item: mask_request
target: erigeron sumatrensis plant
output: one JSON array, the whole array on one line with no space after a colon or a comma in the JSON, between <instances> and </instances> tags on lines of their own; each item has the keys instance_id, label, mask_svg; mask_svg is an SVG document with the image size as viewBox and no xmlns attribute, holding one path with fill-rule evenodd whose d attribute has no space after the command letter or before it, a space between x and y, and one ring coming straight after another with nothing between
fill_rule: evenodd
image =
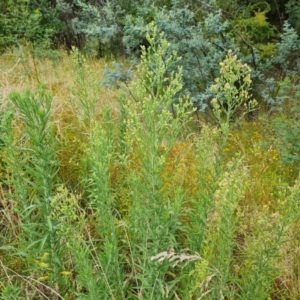
<instances>
[{"instance_id":1,"label":"erigeron sumatrensis plant","mask_svg":"<svg viewBox=\"0 0 300 300\"><path fill-rule=\"evenodd\" d=\"M221 128L223 134L226 136L228 135L229 126L238 124L245 115L256 109L257 101L252 99L251 90L251 69L247 64L243 64L231 50L229 50L224 60L220 64L220 75L215 80L215 84L210 87L215 96L211 102L214 114Z\"/></svg>"}]
</instances>

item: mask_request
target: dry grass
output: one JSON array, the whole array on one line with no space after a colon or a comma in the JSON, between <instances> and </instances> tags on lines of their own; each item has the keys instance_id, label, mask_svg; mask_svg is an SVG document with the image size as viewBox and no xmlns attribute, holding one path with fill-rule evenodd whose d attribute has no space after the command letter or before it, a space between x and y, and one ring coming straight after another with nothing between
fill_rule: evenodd
<instances>
[{"instance_id":1,"label":"dry grass","mask_svg":"<svg viewBox=\"0 0 300 300\"><path fill-rule=\"evenodd\" d=\"M1 90L0 94L2 107L8 104L6 100L9 94L14 91L21 92L26 89L37 90L40 84L43 83L46 85L46 89L52 92L53 96L53 106L54 114L70 109L69 99L74 78L74 70L71 58L66 52L61 50L57 54L57 58L53 60L49 59L33 59L29 52L25 51L21 54L16 52L6 53L0 57L0 74ZM109 105L114 113L118 113L118 106L117 102L119 95L119 91L109 90L103 88L99 94L98 111L105 105ZM105 67L110 62L103 59L87 58L87 68L92 71L97 80L101 81L103 72Z\"/></svg>"},{"instance_id":2,"label":"dry grass","mask_svg":"<svg viewBox=\"0 0 300 300\"><path fill-rule=\"evenodd\" d=\"M86 140L88 127L85 127L79 119L71 103L72 89L76 83L76 76L74 64L72 57L62 50L56 52L54 59L46 58L34 59L28 49L24 49L22 53L15 51L3 54L0 58L0 107L1 111L6 111L10 104L9 97L10 93L15 92L22 92L28 89L37 92L41 83L45 84L47 91L51 92L53 96L52 109L52 122L55 126L59 148L57 152L57 158L60 163L59 177L73 187L76 186L81 174L81 163L83 152L83 146ZM119 115L119 107L118 100L120 96L120 92L116 90L101 88L100 82L103 78L103 72L105 68L110 62L104 59L98 59L91 57L87 57L85 67L89 72L88 77L95 82L99 82L99 90L98 101L96 105L96 117L101 117L101 113L104 106L109 106L113 116L116 120Z\"/></svg>"}]
</instances>

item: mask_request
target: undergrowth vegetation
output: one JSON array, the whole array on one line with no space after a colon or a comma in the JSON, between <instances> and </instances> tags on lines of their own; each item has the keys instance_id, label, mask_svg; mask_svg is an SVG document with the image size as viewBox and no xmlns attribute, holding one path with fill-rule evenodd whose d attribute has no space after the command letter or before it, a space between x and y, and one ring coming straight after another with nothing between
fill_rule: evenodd
<instances>
[{"instance_id":1,"label":"undergrowth vegetation","mask_svg":"<svg viewBox=\"0 0 300 300\"><path fill-rule=\"evenodd\" d=\"M227 51L209 88L212 122L199 122L198 113L189 95L183 95L185 72L179 63L182 59L154 24L150 23L146 30L147 47L143 46L140 62L133 74L133 79L124 91L103 89L101 82L105 61L85 57L74 47L69 56L63 53L54 61L37 59L30 54L21 58L6 54L2 56L1 90L0 163L1 194L0 201L1 216L0 223L0 299L245 299L299 299L300 265L299 261L300 231L299 125L295 122L298 113L297 98L291 82L282 83L281 93L290 90L289 100L281 111L253 114L259 105L253 95L252 68L240 60L233 50ZM254 16L264 19L264 10ZM272 33L272 28L266 26L267 34ZM289 74L290 78L295 78L296 74ZM239 23L247 27L249 23Z\"/></svg>"}]
</instances>

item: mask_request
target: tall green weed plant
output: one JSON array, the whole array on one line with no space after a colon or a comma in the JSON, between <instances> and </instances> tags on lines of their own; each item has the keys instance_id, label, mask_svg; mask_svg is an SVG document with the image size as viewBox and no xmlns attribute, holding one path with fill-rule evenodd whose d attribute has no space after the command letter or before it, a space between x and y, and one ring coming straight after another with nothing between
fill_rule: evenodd
<instances>
[{"instance_id":1,"label":"tall green weed plant","mask_svg":"<svg viewBox=\"0 0 300 300\"><path fill-rule=\"evenodd\" d=\"M88 68L84 55L77 48L73 47L72 49L71 56L73 62L75 79L73 85L71 89L72 95L70 98L71 106L72 108L83 123L89 122L95 118L96 110L96 105L99 99L100 87L99 83L93 71Z\"/></svg>"},{"instance_id":2,"label":"tall green weed plant","mask_svg":"<svg viewBox=\"0 0 300 300\"><path fill-rule=\"evenodd\" d=\"M257 101L251 97L251 69L247 64L243 64L230 49L224 61L220 62L220 75L215 80L215 84L210 87L215 96L211 101L214 114L225 138L225 141L228 137L230 126L236 125L249 113L255 109L257 105Z\"/></svg>"},{"instance_id":3,"label":"tall green weed plant","mask_svg":"<svg viewBox=\"0 0 300 300\"><path fill-rule=\"evenodd\" d=\"M110 170L111 162L114 157L113 122L109 109L105 108L104 114L101 125L96 123L92 125L88 146L85 153L87 158L88 168L86 179L87 183L86 192L89 201L88 208L93 211L92 216L94 220L95 234L98 238L93 237L93 235L89 236L89 241L85 249L94 249L95 253L93 260L99 266L96 275L98 278L93 285L86 276L87 287L95 295L102 295L101 299L114 299L125 298L125 289L123 285L125 281L124 274L124 265L125 263L120 243L121 241L122 223L118 220L120 216L116 207L116 203L110 185ZM94 299L90 294L89 299Z\"/></svg>"},{"instance_id":4,"label":"tall green weed plant","mask_svg":"<svg viewBox=\"0 0 300 300\"><path fill-rule=\"evenodd\" d=\"M11 94L10 98L14 106L15 116L15 122L12 114L8 115L3 124L5 132L3 139L5 145L7 176L5 183L9 186L11 193L7 196L12 200L14 213L18 216L19 220L20 236L20 243L15 246L15 254L25 258L30 268L38 267L38 263L35 263L43 253L48 253L47 260L47 264L49 264L50 281L53 281L60 267L61 262L60 257L62 249L56 233L57 227L51 216L52 207L51 209L52 194L56 184L55 180L58 167L55 156L56 146L54 131L50 121L51 115L51 110L52 96L41 86L37 95L27 89L23 94L15 93ZM22 131L17 134L16 127L18 118L21 122L19 125Z\"/></svg>"},{"instance_id":5,"label":"tall green weed plant","mask_svg":"<svg viewBox=\"0 0 300 300\"><path fill-rule=\"evenodd\" d=\"M143 48L141 62L137 68L139 76L133 85L132 93L136 96L127 103L126 133L125 137L128 150L139 159L138 164L134 163L128 175L128 183L130 191L130 199L132 203L126 223L127 223L134 267L133 277L138 286L136 286L136 295L140 299L172 299L174 295L174 286L178 280L174 278L167 280L166 276L171 264L167 259L158 263L150 258L169 249L181 250L178 243L178 235L183 230L180 220L182 213L183 196L180 188L173 193L175 197L169 198L162 191L162 181L160 176L168 153L174 144L177 138L180 138L182 130L189 119L193 108L187 99L183 99L176 105L172 106L174 98L182 88L181 79L181 68L167 76L167 68L179 61L176 52L168 54L168 43L165 39L163 34L158 33L157 27L150 23L147 29L147 39L150 45L148 49Z\"/></svg>"}]
</instances>

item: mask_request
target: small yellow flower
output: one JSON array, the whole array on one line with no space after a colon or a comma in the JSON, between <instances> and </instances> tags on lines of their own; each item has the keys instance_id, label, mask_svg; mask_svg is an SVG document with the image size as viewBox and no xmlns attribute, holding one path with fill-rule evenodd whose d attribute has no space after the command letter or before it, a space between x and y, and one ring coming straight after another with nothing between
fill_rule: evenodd
<instances>
[{"instance_id":1,"label":"small yellow flower","mask_svg":"<svg viewBox=\"0 0 300 300\"><path fill-rule=\"evenodd\" d=\"M36 260L35 259L35 263L41 267L42 268L49 269L49 264L42 261Z\"/></svg>"},{"instance_id":2,"label":"small yellow flower","mask_svg":"<svg viewBox=\"0 0 300 300\"><path fill-rule=\"evenodd\" d=\"M43 268L49 268L49 264L46 263L41 261L42 262L38 262L39 266L41 266Z\"/></svg>"},{"instance_id":3,"label":"small yellow flower","mask_svg":"<svg viewBox=\"0 0 300 300\"><path fill-rule=\"evenodd\" d=\"M39 277L38 280L41 281L46 281L48 278L48 276L41 276L43 277Z\"/></svg>"},{"instance_id":4,"label":"small yellow flower","mask_svg":"<svg viewBox=\"0 0 300 300\"><path fill-rule=\"evenodd\" d=\"M211 101L212 106L213 105L216 105L217 103L217 99L215 98L214 97Z\"/></svg>"},{"instance_id":5,"label":"small yellow flower","mask_svg":"<svg viewBox=\"0 0 300 300\"><path fill-rule=\"evenodd\" d=\"M48 259L49 255L49 253L45 252L47 253L44 253L41 259L41 261L46 261Z\"/></svg>"},{"instance_id":6,"label":"small yellow flower","mask_svg":"<svg viewBox=\"0 0 300 300\"><path fill-rule=\"evenodd\" d=\"M68 276L72 273L69 271L62 271L61 274L67 276Z\"/></svg>"},{"instance_id":7,"label":"small yellow flower","mask_svg":"<svg viewBox=\"0 0 300 300\"><path fill-rule=\"evenodd\" d=\"M217 91L218 90L218 86L216 85L212 85L211 88L212 91Z\"/></svg>"},{"instance_id":8,"label":"small yellow flower","mask_svg":"<svg viewBox=\"0 0 300 300\"><path fill-rule=\"evenodd\" d=\"M224 90L230 90L231 88L230 84L228 83L227 82L224 86Z\"/></svg>"}]
</instances>

